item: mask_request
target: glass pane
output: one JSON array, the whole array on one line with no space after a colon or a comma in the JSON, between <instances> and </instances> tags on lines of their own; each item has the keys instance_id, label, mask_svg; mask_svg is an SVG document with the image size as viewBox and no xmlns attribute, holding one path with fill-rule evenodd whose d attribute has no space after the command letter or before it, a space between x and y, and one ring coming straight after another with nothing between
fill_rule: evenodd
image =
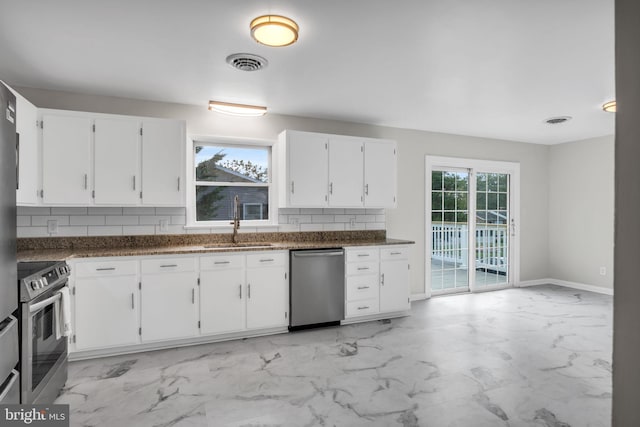
<instances>
[{"instance_id":1,"label":"glass pane","mask_svg":"<svg viewBox=\"0 0 640 427\"><path fill-rule=\"evenodd\" d=\"M239 217L242 219L257 219L268 220L268 187L257 187L215 186L196 186L196 221L211 221L232 220L234 212L234 199L235 195L239 195L240 205Z\"/></svg>"},{"instance_id":2,"label":"glass pane","mask_svg":"<svg viewBox=\"0 0 640 427\"><path fill-rule=\"evenodd\" d=\"M478 192L485 192L487 188L487 174L479 173L476 178L476 188Z\"/></svg>"},{"instance_id":3,"label":"glass pane","mask_svg":"<svg viewBox=\"0 0 640 427\"><path fill-rule=\"evenodd\" d=\"M487 193L487 209L498 209L498 198L496 193Z\"/></svg>"},{"instance_id":4,"label":"glass pane","mask_svg":"<svg viewBox=\"0 0 640 427\"><path fill-rule=\"evenodd\" d=\"M456 191L467 191L468 187L468 173L457 173L456 176Z\"/></svg>"},{"instance_id":5,"label":"glass pane","mask_svg":"<svg viewBox=\"0 0 640 427\"><path fill-rule=\"evenodd\" d=\"M447 222L455 222L455 212L444 212L444 221Z\"/></svg>"},{"instance_id":6,"label":"glass pane","mask_svg":"<svg viewBox=\"0 0 640 427\"><path fill-rule=\"evenodd\" d=\"M443 216L442 212L432 212L432 223L437 223L442 221Z\"/></svg>"},{"instance_id":7,"label":"glass pane","mask_svg":"<svg viewBox=\"0 0 640 427\"><path fill-rule=\"evenodd\" d=\"M507 194L505 193L499 193L498 196L498 208L503 210L507 209L507 199L508 201Z\"/></svg>"},{"instance_id":8,"label":"glass pane","mask_svg":"<svg viewBox=\"0 0 640 427\"><path fill-rule=\"evenodd\" d=\"M444 190L454 191L455 189L456 174L452 172L443 172L444 186Z\"/></svg>"},{"instance_id":9,"label":"glass pane","mask_svg":"<svg viewBox=\"0 0 640 427\"><path fill-rule=\"evenodd\" d=\"M476 196L476 209L479 210L483 210L487 208L486 201L486 193L482 192L478 192Z\"/></svg>"},{"instance_id":10,"label":"glass pane","mask_svg":"<svg viewBox=\"0 0 640 427\"><path fill-rule=\"evenodd\" d=\"M269 152L267 147L255 147L250 148L242 147L231 147L200 145L195 145L195 169L197 181L222 182L267 183L269 179L268 162Z\"/></svg>"},{"instance_id":11,"label":"glass pane","mask_svg":"<svg viewBox=\"0 0 640 427\"><path fill-rule=\"evenodd\" d=\"M487 178L488 184L488 191L491 192L497 192L498 190L498 174L488 174L488 180Z\"/></svg>"},{"instance_id":12,"label":"glass pane","mask_svg":"<svg viewBox=\"0 0 640 427\"><path fill-rule=\"evenodd\" d=\"M468 220L468 216L466 212L456 212L456 222L466 224Z\"/></svg>"},{"instance_id":13,"label":"glass pane","mask_svg":"<svg viewBox=\"0 0 640 427\"><path fill-rule=\"evenodd\" d=\"M466 193L457 193L456 205L456 209L460 211L460 210L465 211L467 210L467 200L468 194Z\"/></svg>"},{"instance_id":14,"label":"glass pane","mask_svg":"<svg viewBox=\"0 0 640 427\"><path fill-rule=\"evenodd\" d=\"M438 192L434 191L433 193L432 191L432 210L442 210L442 192Z\"/></svg>"},{"instance_id":15,"label":"glass pane","mask_svg":"<svg viewBox=\"0 0 640 427\"><path fill-rule=\"evenodd\" d=\"M508 175L506 174L499 174L498 176L499 182L498 191L503 192L507 192L508 190Z\"/></svg>"},{"instance_id":16,"label":"glass pane","mask_svg":"<svg viewBox=\"0 0 640 427\"><path fill-rule=\"evenodd\" d=\"M445 192L444 195L444 210L455 210L456 208L456 193L454 192Z\"/></svg>"},{"instance_id":17,"label":"glass pane","mask_svg":"<svg viewBox=\"0 0 640 427\"><path fill-rule=\"evenodd\" d=\"M443 180L442 176L444 172L438 171L433 171L432 174L432 190L442 190Z\"/></svg>"}]
</instances>

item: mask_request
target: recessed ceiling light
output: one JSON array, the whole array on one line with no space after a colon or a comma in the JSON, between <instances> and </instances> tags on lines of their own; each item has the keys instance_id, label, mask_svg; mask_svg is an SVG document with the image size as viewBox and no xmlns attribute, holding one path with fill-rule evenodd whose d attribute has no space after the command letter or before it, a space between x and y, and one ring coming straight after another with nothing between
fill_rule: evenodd
<instances>
[{"instance_id":1,"label":"recessed ceiling light","mask_svg":"<svg viewBox=\"0 0 640 427\"><path fill-rule=\"evenodd\" d=\"M602 106L603 110L607 112L616 113L617 111L617 105L615 100L613 100L608 102L607 102Z\"/></svg>"},{"instance_id":2,"label":"recessed ceiling light","mask_svg":"<svg viewBox=\"0 0 640 427\"><path fill-rule=\"evenodd\" d=\"M257 42L268 46L277 47L287 46L295 43L298 38L299 27L294 21L286 17L278 15L264 15L258 17L251 21L250 25L251 35Z\"/></svg>"},{"instance_id":3,"label":"recessed ceiling light","mask_svg":"<svg viewBox=\"0 0 640 427\"><path fill-rule=\"evenodd\" d=\"M265 114L268 109L264 106L258 106L252 105L231 103L211 100L209 104L208 110L214 111L225 114L240 116L251 117L261 116Z\"/></svg>"},{"instance_id":4,"label":"recessed ceiling light","mask_svg":"<svg viewBox=\"0 0 640 427\"><path fill-rule=\"evenodd\" d=\"M545 123L553 125L560 124L564 123L570 120L571 120L572 117L568 116L555 116L557 117L552 117L546 120L545 119Z\"/></svg>"}]
</instances>

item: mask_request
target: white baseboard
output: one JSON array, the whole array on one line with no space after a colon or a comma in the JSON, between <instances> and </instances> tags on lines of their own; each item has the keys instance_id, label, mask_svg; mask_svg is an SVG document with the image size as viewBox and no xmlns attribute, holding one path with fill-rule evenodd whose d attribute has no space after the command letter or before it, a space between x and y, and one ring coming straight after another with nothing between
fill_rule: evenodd
<instances>
[{"instance_id":1,"label":"white baseboard","mask_svg":"<svg viewBox=\"0 0 640 427\"><path fill-rule=\"evenodd\" d=\"M517 287L525 287L542 285L549 284L571 288L581 290L593 292L603 294L609 295L613 295L614 292L612 288L607 288L575 282L561 280L557 279L547 278L545 279L539 279L527 281L522 281L515 285Z\"/></svg>"},{"instance_id":2,"label":"white baseboard","mask_svg":"<svg viewBox=\"0 0 640 427\"><path fill-rule=\"evenodd\" d=\"M421 293L417 294L411 294L410 297L410 301L415 301L424 300L429 298L426 293Z\"/></svg>"}]
</instances>

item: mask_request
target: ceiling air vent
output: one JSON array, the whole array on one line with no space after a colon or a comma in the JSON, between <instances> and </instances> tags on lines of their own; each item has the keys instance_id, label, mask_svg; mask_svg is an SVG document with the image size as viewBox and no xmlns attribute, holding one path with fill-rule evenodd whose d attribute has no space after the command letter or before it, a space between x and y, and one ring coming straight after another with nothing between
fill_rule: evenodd
<instances>
[{"instance_id":1,"label":"ceiling air vent","mask_svg":"<svg viewBox=\"0 0 640 427\"><path fill-rule=\"evenodd\" d=\"M557 117L553 117L546 120L545 119L545 123L553 125L558 124L564 123L570 120L572 118L569 116L559 116Z\"/></svg>"},{"instance_id":2,"label":"ceiling air vent","mask_svg":"<svg viewBox=\"0 0 640 427\"><path fill-rule=\"evenodd\" d=\"M242 71L257 71L264 68L268 65L268 61L264 58L260 56L251 54L241 53L229 55L226 59L226 62L232 67Z\"/></svg>"}]
</instances>

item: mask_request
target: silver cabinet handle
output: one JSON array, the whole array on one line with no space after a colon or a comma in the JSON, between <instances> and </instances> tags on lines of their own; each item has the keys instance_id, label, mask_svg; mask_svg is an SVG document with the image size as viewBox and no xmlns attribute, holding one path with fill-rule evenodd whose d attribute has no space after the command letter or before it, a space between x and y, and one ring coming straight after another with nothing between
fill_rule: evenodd
<instances>
[{"instance_id":1,"label":"silver cabinet handle","mask_svg":"<svg viewBox=\"0 0 640 427\"><path fill-rule=\"evenodd\" d=\"M263 262L273 262L274 260L273 258L269 258L267 259L261 259L258 261Z\"/></svg>"},{"instance_id":2,"label":"silver cabinet handle","mask_svg":"<svg viewBox=\"0 0 640 427\"><path fill-rule=\"evenodd\" d=\"M180 177L177 177L177 190L179 193L180 189Z\"/></svg>"},{"instance_id":3,"label":"silver cabinet handle","mask_svg":"<svg viewBox=\"0 0 640 427\"><path fill-rule=\"evenodd\" d=\"M371 255L367 254L359 254L356 256L361 257L367 257Z\"/></svg>"},{"instance_id":4,"label":"silver cabinet handle","mask_svg":"<svg viewBox=\"0 0 640 427\"><path fill-rule=\"evenodd\" d=\"M371 287L367 286L360 286L356 288L359 290L366 289L368 289Z\"/></svg>"},{"instance_id":5,"label":"silver cabinet handle","mask_svg":"<svg viewBox=\"0 0 640 427\"><path fill-rule=\"evenodd\" d=\"M391 252L390 255L400 255L403 253L401 252Z\"/></svg>"},{"instance_id":6,"label":"silver cabinet handle","mask_svg":"<svg viewBox=\"0 0 640 427\"><path fill-rule=\"evenodd\" d=\"M369 270L369 267L358 267L357 270L360 271L365 270Z\"/></svg>"},{"instance_id":7,"label":"silver cabinet handle","mask_svg":"<svg viewBox=\"0 0 640 427\"><path fill-rule=\"evenodd\" d=\"M367 183L365 186L365 195L368 195L369 187L369 186Z\"/></svg>"},{"instance_id":8,"label":"silver cabinet handle","mask_svg":"<svg viewBox=\"0 0 640 427\"><path fill-rule=\"evenodd\" d=\"M84 189L86 190L88 187L88 176L85 172L84 177Z\"/></svg>"},{"instance_id":9,"label":"silver cabinet handle","mask_svg":"<svg viewBox=\"0 0 640 427\"><path fill-rule=\"evenodd\" d=\"M242 284L240 284L239 287L239 298L242 299Z\"/></svg>"},{"instance_id":10,"label":"silver cabinet handle","mask_svg":"<svg viewBox=\"0 0 640 427\"><path fill-rule=\"evenodd\" d=\"M364 310L369 309L369 306L361 306L363 307L359 307L356 309L360 310Z\"/></svg>"},{"instance_id":11,"label":"silver cabinet handle","mask_svg":"<svg viewBox=\"0 0 640 427\"><path fill-rule=\"evenodd\" d=\"M136 188L136 177L134 174L133 179L133 189L135 192Z\"/></svg>"},{"instance_id":12,"label":"silver cabinet handle","mask_svg":"<svg viewBox=\"0 0 640 427\"><path fill-rule=\"evenodd\" d=\"M294 191L294 181L291 181L291 192L293 195Z\"/></svg>"},{"instance_id":13,"label":"silver cabinet handle","mask_svg":"<svg viewBox=\"0 0 640 427\"><path fill-rule=\"evenodd\" d=\"M214 265L219 265L228 264L231 262L229 261L216 261L215 260Z\"/></svg>"},{"instance_id":14,"label":"silver cabinet handle","mask_svg":"<svg viewBox=\"0 0 640 427\"><path fill-rule=\"evenodd\" d=\"M195 288L192 288L192 304L195 304Z\"/></svg>"},{"instance_id":15,"label":"silver cabinet handle","mask_svg":"<svg viewBox=\"0 0 640 427\"><path fill-rule=\"evenodd\" d=\"M134 310L135 308L135 302L134 304L135 298L134 293L132 293L131 296L131 309Z\"/></svg>"},{"instance_id":16,"label":"silver cabinet handle","mask_svg":"<svg viewBox=\"0 0 640 427\"><path fill-rule=\"evenodd\" d=\"M385 277L384 273L382 273L381 278L381 283L383 287L385 283Z\"/></svg>"},{"instance_id":17,"label":"silver cabinet handle","mask_svg":"<svg viewBox=\"0 0 640 427\"><path fill-rule=\"evenodd\" d=\"M177 264L167 264L163 265L160 265L161 268L164 268L177 267Z\"/></svg>"},{"instance_id":18,"label":"silver cabinet handle","mask_svg":"<svg viewBox=\"0 0 640 427\"><path fill-rule=\"evenodd\" d=\"M251 298L250 291L251 287L250 289L250 284L248 284L248 288L247 295L248 293L247 297L250 299Z\"/></svg>"},{"instance_id":19,"label":"silver cabinet handle","mask_svg":"<svg viewBox=\"0 0 640 427\"><path fill-rule=\"evenodd\" d=\"M106 267L104 268L96 268L96 271L112 271L117 269L113 267Z\"/></svg>"},{"instance_id":20,"label":"silver cabinet handle","mask_svg":"<svg viewBox=\"0 0 640 427\"><path fill-rule=\"evenodd\" d=\"M331 182L329 186L329 194L333 194L333 182Z\"/></svg>"}]
</instances>

